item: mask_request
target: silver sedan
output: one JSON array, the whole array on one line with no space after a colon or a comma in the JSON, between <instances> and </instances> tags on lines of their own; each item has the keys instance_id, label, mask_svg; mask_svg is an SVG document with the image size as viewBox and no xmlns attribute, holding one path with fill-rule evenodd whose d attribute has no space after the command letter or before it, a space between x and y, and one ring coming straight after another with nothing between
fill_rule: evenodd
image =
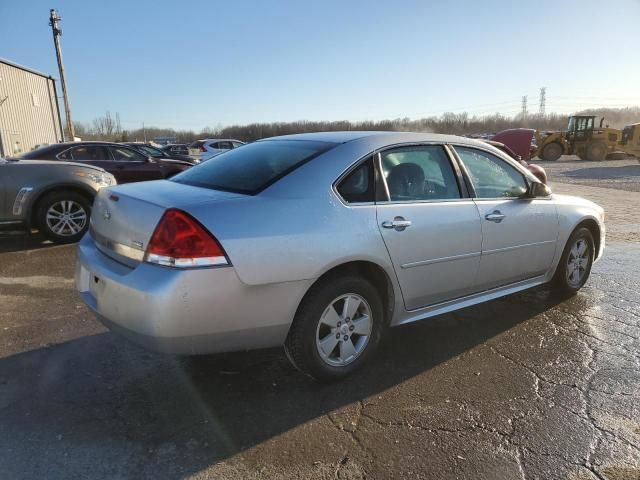
<instances>
[{"instance_id":1,"label":"silver sedan","mask_svg":"<svg viewBox=\"0 0 640 480\"><path fill-rule=\"evenodd\" d=\"M486 143L453 136L389 132L337 132L286 136L263 140L230 151L170 179L102 189L95 201L90 230L78 247L76 283L81 296L105 325L149 349L180 354L201 354L284 345L288 358L302 371L319 380L337 379L359 367L375 352L386 326L397 326L466 307L546 283L562 293L575 293L587 282L593 262L602 255L605 241L604 210L588 200L554 194L514 160Z\"/></svg>"}]
</instances>

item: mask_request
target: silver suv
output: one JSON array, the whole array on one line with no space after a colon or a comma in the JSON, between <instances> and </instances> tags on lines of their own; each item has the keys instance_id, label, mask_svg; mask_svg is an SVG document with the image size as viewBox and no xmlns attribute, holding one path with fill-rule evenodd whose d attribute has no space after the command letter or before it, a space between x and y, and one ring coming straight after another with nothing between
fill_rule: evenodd
<instances>
[{"instance_id":1,"label":"silver suv","mask_svg":"<svg viewBox=\"0 0 640 480\"><path fill-rule=\"evenodd\" d=\"M0 228L8 229L36 228L49 239L57 243L70 243L79 240L88 229L90 212L94 197L101 188L117 184L115 178L103 169L71 162L32 160L0 160Z\"/></svg>"}]
</instances>

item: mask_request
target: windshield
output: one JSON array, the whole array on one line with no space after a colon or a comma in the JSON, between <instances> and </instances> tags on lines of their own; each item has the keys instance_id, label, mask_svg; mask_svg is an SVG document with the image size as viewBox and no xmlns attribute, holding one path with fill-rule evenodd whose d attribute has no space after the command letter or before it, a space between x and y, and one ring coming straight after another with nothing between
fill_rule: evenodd
<instances>
[{"instance_id":1,"label":"windshield","mask_svg":"<svg viewBox=\"0 0 640 480\"><path fill-rule=\"evenodd\" d=\"M332 148L335 144L326 142L308 141L275 140L258 142L235 149L219 155L172 178L174 182L226 191L249 194L256 194L297 168L304 163Z\"/></svg>"}]
</instances>

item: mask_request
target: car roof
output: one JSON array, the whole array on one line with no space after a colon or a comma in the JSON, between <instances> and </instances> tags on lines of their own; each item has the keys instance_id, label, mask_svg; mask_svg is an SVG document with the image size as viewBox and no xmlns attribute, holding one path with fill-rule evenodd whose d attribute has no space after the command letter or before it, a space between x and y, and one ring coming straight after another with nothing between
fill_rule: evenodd
<instances>
[{"instance_id":1,"label":"car roof","mask_svg":"<svg viewBox=\"0 0 640 480\"><path fill-rule=\"evenodd\" d=\"M486 143L479 140L459 136L421 132L374 131L336 131L334 132L321 132L296 134L272 137L260 140L260 141L279 140L300 140L319 141L340 144L355 141L363 141L372 145L380 145L400 143L421 142L454 143L481 146L486 146Z\"/></svg>"}]
</instances>

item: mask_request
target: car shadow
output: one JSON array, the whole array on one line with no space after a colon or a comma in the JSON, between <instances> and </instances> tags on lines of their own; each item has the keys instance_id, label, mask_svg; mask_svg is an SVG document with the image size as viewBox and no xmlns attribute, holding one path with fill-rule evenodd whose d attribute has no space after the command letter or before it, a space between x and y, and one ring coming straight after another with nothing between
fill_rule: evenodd
<instances>
[{"instance_id":1,"label":"car shadow","mask_svg":"<svg viewBox=\"0 0 640 480\"><path fill-rule=\"evenodd\" d=\"M56 244L47 239L38 232L16 231L0 231L0 253L5 253L41 249L56 246Z\"/></svg>"},{"instance_id":2,"label":"car shadow","mask_svg":"<svg viewBox=\"0 0 640 480\"><path fill-rule=\"evenodd\" d=\"M98 334L0 359L0 414L3 418L0 436L0 463L7 478L33 477L64 478L80 476L141 478L145 477L184 478L308 422L318 421L331 412L377 394L429 370L557 305L561 300L543 290L534 290L389 331L378 355L361 370L347 379L331 384L318 384L293 369L280 349L196 357L175 357L147 352L110 333Z\"/></svg>"}]
</instances>

